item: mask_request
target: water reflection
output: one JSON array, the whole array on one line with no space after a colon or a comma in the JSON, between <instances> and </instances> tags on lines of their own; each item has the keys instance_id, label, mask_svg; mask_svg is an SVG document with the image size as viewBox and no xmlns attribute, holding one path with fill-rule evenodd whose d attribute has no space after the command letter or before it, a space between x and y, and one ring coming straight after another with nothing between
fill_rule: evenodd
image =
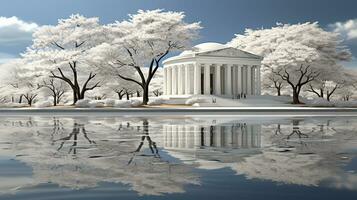
<instances>
[{"instance_id":1,"label":"water reflection","mask_svg":"<svg viewBox=\"0 0 357 200\"><path fill-rule=\"evenodd\" d=\"M322 186L357 190L357 176L354 171L356 166L352 165L352 170L345 169L356 156L357 148L357 119L351 118L269 118L219 118L215 119L205 118L167 118L153 117L149 118L133 117L60 117L55 118L45 117L0 117L0 158L8 162L12 159L19 163L13 164L19 169L25 165L31 169L30 173L19 173L15 176L9 176L5 173L15 169L6 168L0 163L0 180L7 180L0 183L0 193L15 192L24 188L30 188L49 183L73 189L78 189L95 187L102 182L126 184L140 195L157 195L185 192L185 186L202 184L200 176L194 168L207 170L229 168L237 175L242 175L248 179L265 180L280 183L310 186Z\"/></svg>"},{"instance_id":2,"label":"water reflection","mask_svg":"<svg viewBox=\"0 0 357 200\"><path fill-rule=\"evenodd\" d=\"M69 149L68 154L72 153L75 155L77 152L77 147L79 134L83 135L83 137L87 140L89 144L96 144L95 141L91 140L88 136L84 124L79 124L75 122L73 126L72 132L68 134L69 135L58 139L53 140L53 144L60 142L60 144L58 148L57 149L58 151L61 150L66 142L70 141L73 143L72 144ZM62 123L58 122L59 123L55 122L59 120L55 119L54 128L53 128L55 132L60 130L62 129L63 131L63 127L59 126Z\"/></svg>"},{"instance_id":3,"label":"water reflection","mask_svg":"<svg viewBox=\"0 0 357 200\"><path fill-rule=\"evenodd\" d=\"M54 183L60 186L76 189L95 187L102 182L120 183L127 184L134 190L143 195L157 195L165 193L177 193L184 192L183 185L188 184L199 184L197 177L191 173L191 167L168 161L160 157L156 145L149 132L150 128L145 120L140 124L125 122L127 126L118 131L107 127L105 119L101 122L84 118L78 118L61 120L53 119L53 123L43 118L30 118L39 122L38 126L32 126L30 130L17 125L24 120L4 124L7 128L11 123L11 133L6 134L2 132L2 141L10 141L4 152L7 156L11 156L31 167L33 176L28 181L18 184L13 189L27 188L46 183ZM0 190L7 193L6 187L2 182ZM148 148L153 151L146 151L145 141L149 143ZM122 126L124 122L116 121Z\"/></svg>"},{"instance_id":4,"label":"water reflection","mask_svg":"<svg viewBox=\"0 0 357 200\"><path fill-rule=\"evenodd\" d=\"M243 123L235 123L230 125L214 125L216 126L209 125L205 126L195 125L163 125L164 141L164 147L167 149L185 149L206 148L210 147L215 148L257 148L261 147L261 125L255 125Z\"/></svg>"}]
</instances>

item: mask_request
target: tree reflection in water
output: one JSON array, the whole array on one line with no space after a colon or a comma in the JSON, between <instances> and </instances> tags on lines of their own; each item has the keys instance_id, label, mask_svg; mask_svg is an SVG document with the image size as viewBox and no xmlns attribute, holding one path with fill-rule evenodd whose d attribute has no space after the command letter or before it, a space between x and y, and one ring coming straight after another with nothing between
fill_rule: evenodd
<instances>
[{"instance_id":1,"label":"tree reflection in water","mask_svg":"<svg viewBox=\"0 0 357 200\"><path fill-rule=\"evenodd\" d=\"M157 158L161 158L160 157L159 151L156 144L151 138L149 132L149 122L147 119L143 119L143 136L142 134L140 143L135 151L131 152L133 153L133 155L128 162L128 165L130 165L133 161L137 153L140 152L144 144L145 140L148 142L148 146L153 156ZM137 129L139 132L140 130L139 125Z\"/></svg>"},{"instance_id":2,"label":"tree reflection in water","mask_svg":"<svg viewBox=\"0 0 357 200\"><path fill-rule=\"evenodd\" d=\"M53 183L63 187L77 189L95 187L102 182L119 183L127 184L141 195L159 195L167 193L184 193L184 185L191 184L199 184L198 177L191 172L192 166L179 164L173 161L169 162L161 157L156 140L160 138L160 129L154 129L155 135L150 134L150 120L139 118L132 120L125 120L121 118L105 118L101 119L81 117L67 118L59 118L33 117L35 118L6 120L4 126L10 126L6 132L0 129L0 140L8 141L11 146L6 154L11 155L22 155L14 157L32 168L32 181L20 183L15 188L36 186L42 184ZM0 184L0 194L2 189Z\"/></svg>"},{"instance_id":3,"label":"tree reflection in water","mask_svg":"<svg viewBox=\"0 0 357 200\"><path fill-rule=\"evenodd\" d=\"M96 144L95 141L89 139L84 124L82 124L74 123L72 131L68 136L55 140L53 140L53 144L54 144L58 141L61 141L59 146L57 150L61 150L66 142L69 141L73 141L73 143L70 148L68 153L70 154L73 151L74 156L77 152L78 135L81 133L82 133L84 137L88 142L90 144ZM55 130L59 128L54 128ZM72 138L73 136L73 140ZM55 125L56 127L56 124Z\"/></svg>"},{"instance_id":4,"label":"tree reflection in water","mask_svg":"<svg viewBox=\"0 0 357 200\"><path fill-rule=\"evenodd\" d=\"M63 117L59 118L39 117L14 117L1 120L0 129L0 141L6 142L6 148L0 150L2 155L13 157L31 167L33 172L32 180L22 185L18 183L17 188L49 183L54 183L64 187L76 189L95 187L101 182L120 183L127 184L141 195L159 195L169 193L181 193L185 192L184 186L190 184L200 184L198 176L192 172L192 168L209 169L231 168L237 175L242 175L249 179L254 178L283 183L313 186L320 186L322 182L327 183L331 187L337 187L357 190L357 176L343 170L342 166L350 162L355 155L347 152L357 140L357 120L328 119L314 120L302 118L294 118L286 120L266 121L250 121L245 119L219 118L215 119L171 118L165 119L157 117L145 118L105 117ZM349 159L339 159L342 155Z\"/></svg>"},{"instance_id":5,"label":"tree reflection in water","mask_svg":"<svg viewBox=\"0 0 357 200\"><path fill-rule=\"evenodd\" d=\"M302 147L306 147L306 144L303 139L306 138L306 139L309 138L309 135L314 132L314 129L308 131L303 133L300 129L300 122L303 120L299 119L293 119L291 123L291 130L287 131L287 133L283 133L283 132L281 129L281 124L277 124L276 129L274 132L275 133L275 137L279 136L283 136L278 139L279 147L292 148L295 146L290 146L291 140L293 140L297 137L298 141ZM283 151L289 151L288 149L284 149Z\"/></svg>"}]
</instances>

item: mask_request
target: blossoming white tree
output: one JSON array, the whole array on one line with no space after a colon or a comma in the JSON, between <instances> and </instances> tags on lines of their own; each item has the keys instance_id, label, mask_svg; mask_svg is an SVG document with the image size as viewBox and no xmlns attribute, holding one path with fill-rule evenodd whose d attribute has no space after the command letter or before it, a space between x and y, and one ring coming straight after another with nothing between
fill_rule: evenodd
<instances>
[{"instance_id":1,"label":"blossoming white tree","mask_svg":"<svg viewBox=\"0 0 357 200\"><path fill-rule=\"evenodd\" d=\"M357 71L354 69L350 69L346 68L343 72L343 81L344 81L335 93L341 99L345 101L349 101L351 98L352 97L356 95L356 91L357 79Z\"/></svg>"},{"instance_id":2,"label":"blossoming white tree","mask_svg":"<svg viewBox=\"0 0 357 200\"><path fill-rule=\"evenodd\" d=\"M161 64L162 59L169 53L176 50L180 50L184 49L190 45L191 40L197 37L200 27L199 23L187 23L183 21L185 15L181 12L165 12L161 10L144 11L139 10L137 14L131 15L129 20L114 23L105 27L106 33L109 37L108 44L99 45L97 55L101 49L111 50L118 53L118 56L113 58L112 55L108 57L113 59L108 60L109 66L101 66L104 70L108 70L112 71L113 67L116 68L117 76L125 80L135 83L141 87L143 91L143 104L147 104L149 97L149 87L151 81ZM140 79L134 79L126 74L133 69ZM144 68L149 69L146 76L144 72Z\"/></svg>"},{"instance_id":3,"label":"blossoming white tree","mask_svg":"<svg viewBox=\"0 0 357 200\"><path fill-rule=\"evenodd\" d=\"M141 90L141 87L135 83L133 82L127 81L123 79L116 77L112 77L114 78L108 79L105 83L102 87L104 87L102 88L108 92L106 93L112 93L114 92L118 99L121 100L125 97L128 101L132 95Z\"/></svg>"},{"instance_id":4,"label":"blossoming white tree","mask_svg":"<svg viewBox=\"0 0 357 200\"><path fill-rule=\"evenodd\" d=\"M263 72L262 86L263 90L271 92L272 92L273 89L275 93L276 91L277 96L281 96L283 89L286 88L287 85L283 79L275 74L270 70L265 70L265 72Z\"/></svg>"},{"instance_id":5,"label":"blossoming white tree","mask_svg":"<svg viewBox=\"0 0 357 200\"><path fill-rule=\"evenodd\" d=\"M87 58L87 63L92 66L96 67L94 72L97 74L100 81L105 89L108 89L108 91L116 93L119 99L122 99L125 95L127 100L135 93L143 89L136 82L130 81L125 80L119 76L119 74L128 78L135 80L141 80L135 69L131 67L117 67L115 63L113 63L117 58L121 56L121 51L116 51L118 47L114 47L108 43L104 43L88 51Z\"/></svg>"},{"instance_id":6,"label":"blossoming white tree","mask_svg":"<svg viewBox=\"0 0 357 200\"><path fill-rule=\"evenodd\" d=\"M303 86L309 83L317 78L320 74L320 70L316 68L312 67L312 63L318 59L318 54L314 49L298 44L286 43L281 45L272 53L267 56L263 62L264 65L271 69L272 73L279 77L290 85L292 89L293 95L293 103L296 104L300 103L299 99L299 95Z\"/></svg>"},{"instance_id":7,"label":"blossoming white tree","mask_svg":"<svg viewBox=\"0 0 357 200\"><path fill-rule=\"evenodd\" d=\"M339 61L349 60L351 57L349 50L340 47L341 41L337 34L326 31L319 27L317 22L313 23L308 23L291 25L287 24L285 25L279 24L275 27L268 29L255 30L247 29L244 35L238 35L228 44L230 45L265 57L262 62L265 68L264 70L269 70L280 78L291 87L293 94L293 103L300 103L299 96L301 89L306 85L317 79L327 80L324 76L335 70Z\"/></svg>"},{"instance_id":8,"label":"blossoming white tree","mask_svg":"<svg viewBox=\"0 0 357 200\"><path fill-rule=\"evenodd\" d=\"M352 99L350 98L356 95L355 89L356 91L356 87L355 87L352 85L347 85L343 87L340 88L342 89L339 89L336 93L340 99L344 101L348 101Z\"/></svg>"},{"instance_id":9,"label":"blossoming white tree","mask_svg":"<svg viewBox=\"0 0 357 200\"><path fill-rule=\"evenodd\" d=\"M41 81L43 82L38 83L38 87L43 88L44 90L43 92L45 96L51 96L53 99L53 106L57 106L61 101L64 95L68 88L66 84L65 86L65 82L53 79L54 78L48 78L43 80Z\"/></svg>"},{"instance_id":10,"label":"blossoming white tree","mask_svg":"<svg viewBox=\"0 0 357 200\"><path fill-rule=\"evenodd\" d=\"M8 96L12 96L13 102L17 96L18 98L18 103L22 103L25 99L30 107L38 96L40 87L38 86L37 82L40 75L37 73L28 72L27 69L29 64L23 59L16 59L1 66L6 69L6 76L2 77L2 84L7 85L6 90L2 91L2 93Z\"/></svg>"},{"instance_id":11,"label":"blossoming white tree","mask_svg":"<svg viewBox=\"0 0 357 200\"><path fill-rule=\"evenodd\" d=\"M150 90L154 96L159 96L163 94L163 71L162 69L158 69L157 73L154 76L152 80L152 83L150 85Z\"/></svg>"},{"instance_id":12,"label":"blossoming white tree","mask_svg":"<svg viewBox=\"0 0 357 200\"><path fill-rule=\"evenodd\" d=\"M315 80L308 84L308 88L305 90L321 98L326 98L326 100L330 101L332 96L339 90L344 87L354 84L356 81L356 74L352 69L352 71L340 65L336 65L335 67L326 69L321 71L321 75L315 79Z\"/></svg>"},{"instance_id":13,"label":"blossoming white tree","mask_svg":"<svg viewBox=\"0 0 357 200\"><path fill-rule=\"evenodd\" d=\"M50 25L40 27L33 35L34 38L32 47L31 45L23 55L27 59L38 63L38 67L33 70L42 70L47 72L51 78L59 79L67 83L73 91L73 98L74 104L78 99L83 99L86 91L91 90L99 86L99 82L92 83L96 75L96 74L92 72L93 67L87 64L85 60L86 51L99 44L105 39L102 33L102 27L99 23L97 18L87 18L80 15L73 15L66 19L60 19L57 25L54 26ZM86 74L88 74L81 85L79 79Z\"/></svg>"}]
</instances>

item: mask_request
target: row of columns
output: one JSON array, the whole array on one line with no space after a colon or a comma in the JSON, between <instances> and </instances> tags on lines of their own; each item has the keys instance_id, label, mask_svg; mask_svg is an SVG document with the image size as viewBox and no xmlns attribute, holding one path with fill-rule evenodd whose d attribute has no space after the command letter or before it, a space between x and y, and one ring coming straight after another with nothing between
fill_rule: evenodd
<instances>
[{"instance_id":1,"label":"row of columns","mask_svg":"<svg viewBox=\"0 0 357 200\"><path fill-rule=\"evenodd\" d=\"M164 125L163 130L164 134L163 140L163 144L165 148L192 149L203 147L218 147L253 148L257 148L261 147L261 125L249 125L237 124L233 126L211 126L189 125Z\"/></svg>"},{"instance_id":2,"label":"row of columns","mask_svg":"<svg viewBox=\"0 0 357 200\"><path fill-rule=\"evenodd\" d=\"M254 65L243 65L221 64L208 64L188 63L190 64L185 64L166 66L164 69L164 94L167 95L201 94L230 95L244 94L249 95L260 95L261 91L260 66Z\"/></svg>"}]
</instances>

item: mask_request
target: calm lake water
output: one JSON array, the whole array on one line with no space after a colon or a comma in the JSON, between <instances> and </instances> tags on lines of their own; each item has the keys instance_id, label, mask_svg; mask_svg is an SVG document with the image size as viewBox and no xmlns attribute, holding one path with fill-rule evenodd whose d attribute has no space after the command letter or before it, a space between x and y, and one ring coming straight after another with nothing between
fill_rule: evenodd
<instances>
[{"instance_id":1,"label":"calm lake water","mask_svg":"<svg viewBox=\"0 0 357 200\"><path fill-rule=\"evenodd\" d=\"M326 199L357 199L357 117L265 117L221 116L217 117L203 116L182 117L174 116L132 117L104 116L0 116L0 199L16 200L21 199L45 200L66 199L98 200L105 199L214 199Z\"/></svg>"}]
</instances>

